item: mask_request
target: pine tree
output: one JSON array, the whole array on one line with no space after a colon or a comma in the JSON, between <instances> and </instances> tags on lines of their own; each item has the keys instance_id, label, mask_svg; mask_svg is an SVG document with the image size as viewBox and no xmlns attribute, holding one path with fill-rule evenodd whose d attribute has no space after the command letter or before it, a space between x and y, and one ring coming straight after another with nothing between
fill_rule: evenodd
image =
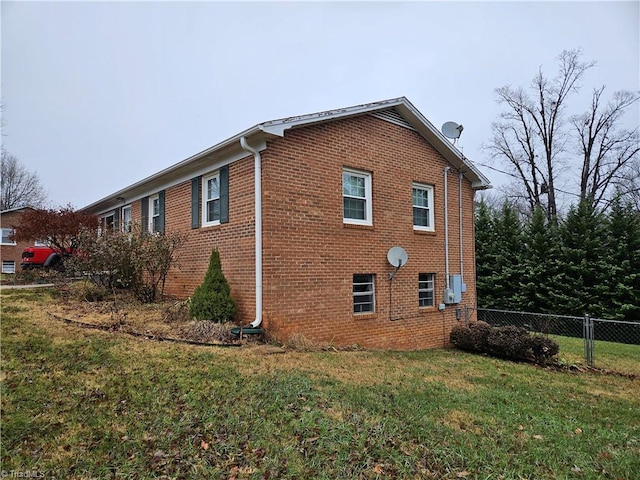
<instances>
[{"instance_id":1,"label":"pine tree","mask_svg":"<svg viewBox=\"0 0 640 480\"><path fill-rule=\"evenodd\" d=\"M190 306L190 315L200 320L209 320L222 323L231 321L234 317L236 313L236 307L234 299L230 295L230 287L222 271L220 256L218 250L214 249L211 255L208 269L202 284L197 287L191 299Z\"/></svg>"},{"instance_id":2,"label":"pine tree","mask_svg":"<svg viewBox=\"0 0 640 480\"><path fill-rule=\"evenodd\" d=\"M611 270L613 263L609 250L606 245L607 231L606 217L592 206L590 201L581 201L578 205L571 208L561 228L563 245L560 258L562 270L555 289L555 297L557 301L554 307L557 313L572 315L581 315L587 313L594 317L610 316L610 310L605 301L609 283L607 277L612 274Z\"/></svg>"},{"instance_id":3,"label":"pine tree","mask_svg":"<svg viewBox=\"0 0 640 480\"><path fill-rule=\"evenodd\" d=\"M557 282L560 274L558 259L560 252L560 240L557 228L554 223L548 221L545 213L542 208L538 207L531 218L524 227L525 231L523 249L521 275L519 283L522 299L522 310L540 313L557 313L551 299L553 295L554 286Z\"/></svg>"},{"instance_id":4,"label":"pine tree","mask_svg":"<svg viewBox=\"0 0 640 480\"><path fill-rule=\"evenodd\" d=\"M484 308L512 309L521 307L521 295L518 289L518 279L520 275L520 269L522 246L523 241L521 223L517 212L512 205L505 203L499 212L492 211L489 207L481 203L476 216L476 252L477 274L478 305Z\"/></svg>"},{"instance_id":5,"label":"pine tree","mask_svg":"<svg viewBox=\"0 0 640 480\"><path fill-rule=\"evenodd\" d=\"M492 210L483 199L478 206L475 216L475 245L476 267L476 286L478 306L485 308L490 308L495 307L495 299L493 298L490 278L492 273L493 253L493 249L495 245L495 236L493 227Z\"/></svg>"},{"instance_id":6,"label":"pine tree","mask_svg":"<svg viewBox=\"0 0 640 480\"><path fill-rule=\"evenodd\" d=\"M618 196L612 204L608 217L608 229L607 244L612 257L612 263L609 269L607 299L612 307L608 313L607 318L635 321L640 321L640 213L636 211L630 203L623 205Z\"/></svg>"}]
</instances>

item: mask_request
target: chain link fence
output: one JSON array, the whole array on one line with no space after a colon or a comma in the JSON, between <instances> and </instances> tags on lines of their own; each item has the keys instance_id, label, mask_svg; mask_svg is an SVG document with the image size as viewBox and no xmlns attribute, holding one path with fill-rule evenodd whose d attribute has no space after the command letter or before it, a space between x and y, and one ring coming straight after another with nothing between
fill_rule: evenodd
<instances>
[{"instance_id":1,"label":"chain link fence","mask_svg":"<svg viewBox=\"0 0 640 480\"><path fill-rule=\"evenodd\" d=\"M627 369L640 371L640 322L624 321L590 318L587 314L583 317L477 308L467 307L465 319L469 319L472 315L472 310L476 310L476 316L477 320L486 322L494 326L505 326L509 325L521 327L533 332L572 339L582 339L584 343L584 363L589 366L595 366L597 357L599 367L610 368L620 365ZM574 347L574 342L567 342Z\"/></svg>"}]
</instances>

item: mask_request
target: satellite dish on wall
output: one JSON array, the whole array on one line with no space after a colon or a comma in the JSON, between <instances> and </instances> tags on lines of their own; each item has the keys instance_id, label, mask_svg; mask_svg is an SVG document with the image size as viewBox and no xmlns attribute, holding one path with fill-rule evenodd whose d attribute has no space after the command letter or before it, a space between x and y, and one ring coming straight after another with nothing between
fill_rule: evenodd
<instances>
[{"instance_id":1,"label":"satellite dish on wall","mask_svg":"<svg viewBox=\"0 0 640 480\"><path fill-rule=\"evenodd\" d=\"M445 123L444 123L441 130L444 135L449 138L455 140L459 138L462 132L464 127L460 125L455 122L450 121Z\"/></svg>"},{"instance_id":2,"label":"satellite dish on wall","mask_svg":"<svg viewBox=\"0 0 640 480\"><path fill-rule=\"evenodd\" d=\"M390 264L395 268L399 268L403 266L407 263L408 258L408 254L403 248L398 246L395 246L390 248L387 254L387 259Z\"/></svg>"}]
</instances>

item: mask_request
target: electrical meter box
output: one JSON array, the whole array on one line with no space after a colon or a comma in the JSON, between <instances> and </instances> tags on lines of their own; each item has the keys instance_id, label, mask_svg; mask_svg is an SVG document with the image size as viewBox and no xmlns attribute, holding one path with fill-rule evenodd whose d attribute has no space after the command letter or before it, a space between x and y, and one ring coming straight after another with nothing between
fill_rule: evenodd
<instances>
[{"instance_id":1,"label":"electrical meter box","mask_svg":"<svg viewBox=\"0 0 640 480\"><path fill-rule=\"evenodd\" d=\"M461 275L449 275L449 284L450 288L444 290L444 304L456 304L461 302L461 297L463 288Z\"/></svg>"}]
</instances>

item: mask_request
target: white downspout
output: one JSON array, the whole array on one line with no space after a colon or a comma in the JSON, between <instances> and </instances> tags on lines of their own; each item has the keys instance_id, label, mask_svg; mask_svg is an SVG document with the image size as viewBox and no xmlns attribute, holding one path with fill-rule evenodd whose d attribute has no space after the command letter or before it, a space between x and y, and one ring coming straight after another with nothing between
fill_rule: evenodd
<instances>
[{"instance_id":1,"label":"white downspout","mask_svg":"<svg viewBox=\"0 0 640 480\"><path fill-rule=\"evenodd\" d=\"M444 237L445 247L445 271L446 289L449 290L450 288L450 281L449 276L450 272L449 267L449 250L448 227L448 174L450 170L449 166L444 168L444 231L445 239Z\"/></svg>"},{"instance_id":2,"label":"white downspout","mask_svg":"<svg viewBox=\"0 0 640 480\"><path fill-rule=\"evenodd\" d=\"M253 328L258 327L262 321L262 303L263 299L262 270L263 263L262 252L262 210L261 165L261 156L259 151L249 145L245 137L241 136L240 140L241 148L254 155L254 177L255 189L254 193L255 227L255 320L249 325Z\"/></svg>"}]
</instances>

